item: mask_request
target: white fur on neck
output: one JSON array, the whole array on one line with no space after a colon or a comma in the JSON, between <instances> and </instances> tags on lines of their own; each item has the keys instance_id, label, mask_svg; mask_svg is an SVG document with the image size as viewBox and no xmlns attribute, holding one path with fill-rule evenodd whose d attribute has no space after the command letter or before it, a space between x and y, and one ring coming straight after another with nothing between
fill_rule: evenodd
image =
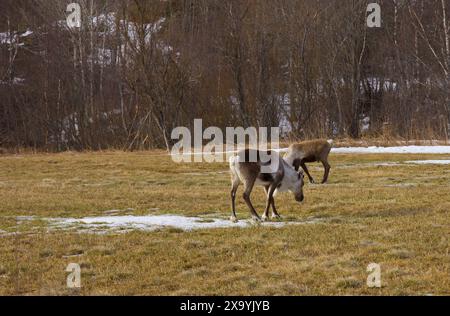
<instances>
[{"instance_id":1,"label":"white fur on neck","mask_svg":"<svg viewBox=\"0 0 450 316\"><path fill-rule=\"evenodd\" d=\"M275 192L279 191L277 192L295 191L295 185L297 184L298 180L298 174L292 166L283 158L281 160L283 164L284 170L284 176L280 186Z\"/></svg>"}]
</instances>

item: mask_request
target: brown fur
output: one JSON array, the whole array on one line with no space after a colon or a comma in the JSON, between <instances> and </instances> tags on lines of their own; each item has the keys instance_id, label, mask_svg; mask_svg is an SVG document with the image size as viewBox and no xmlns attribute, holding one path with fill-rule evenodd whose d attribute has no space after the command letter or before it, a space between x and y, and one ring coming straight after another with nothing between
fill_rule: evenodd
<instances>
[{"instance_id":1,"label":"brown fur","mask_svg":"<svg viewBox=\"0 0 450 316\"><path fill-rule=\"evenodd\" d=\"M329 174L331 167L328 162L328 156L331 150L332 146L332 141L320 140L312 140L291 145L285 158L288 163L289 163L298 171L300 166L304 170L308 177L311 183L314 183L314 180L310 174L306 166L306 163L315 162L321 162L323 165L325 170L323 179L321 183L326 183L328 179Z\"/></svg>"},{"instance_id":2,"label":"brown fur","mask_svg":"<svg viewBox=\"0 0 450 316\"><path fill-rule=\"evenodd\" d=\"M263 185L267 196L266 207L263 216L263 220L267 220L270 207L272 207L272 218L280 218L275 206L275 202L273 197L274 193L281 185L283 181L286 181L285 176L285 167L291 170L291 176L290 181L292 181L292 173L296 175L295 180L302 184L303 182L303 173L298 174L292 169L290 167L281 157L276 171L272 173L261 173L261 166L271 164L268 162L262 162L260 158L260 152L258 151L246 149L242 151L238 154L239 158L239 162L235 162L233 157L230 161L230 166L232 185L231 193L232 207L231 221L237 222L235 203L236 194L239 184L243 182L244 188L243 198L247 205L253 218L259 222L260 218L253 206L250 199L250 195L255 185ZM296 196L296 200L300 202L303 200L303 192L301 189ZM249 157L250 153L253 153L256 160L255 162L249 162ZM238 164L239 172L236 171L236 163Z\"/></svg>"}]
</instances>

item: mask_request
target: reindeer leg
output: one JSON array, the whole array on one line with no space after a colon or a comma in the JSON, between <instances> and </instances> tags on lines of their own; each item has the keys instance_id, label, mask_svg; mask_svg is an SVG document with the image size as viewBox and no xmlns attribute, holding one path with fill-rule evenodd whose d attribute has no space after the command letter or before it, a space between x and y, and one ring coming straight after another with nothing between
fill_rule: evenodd
<instances>
[{"instance_id":1,"label":"reindeer leg","mask_svg":"<svg viewBox=\"0 0 450 316\"><path fill-rule=\"evenodd\" d=\"M266 208L262 217L263 222L264 221L268 221L267 220L269 216L269 210L271 205L270 192L270 184L269 186L265 186L264 189L267 197L266 204Z\"/></svg>"},{"instance_id":2,"label":"reindeer leg","mask_svg":"<svg viewBox=\"0 0 450 316\"><path fill-rule=\"evenodd\" d=\"M325 171L323 181L322 179L322 184L326 183L328 179L329 174L331 167L327 161L325 160L323 161L322 162L322 163L324 167Z\"/></svg>"},{"instance_id":3,"label":"reindeer leg","mask_svg":"<svg viewBox=\"0 0 450 316\"><path fill-rule=\"evenodd\" d=\"M243 199L244 199L246 203L249 208L253 219L258 222L262 220L260 218L253 206L250 199L250 195L251 193L256 179L253 179L252 181L244 183L245 188L244 189Z\"/></svg>"},{"instance_id":4,"label":"reindeer leg","mask_svg":"<svg viewBox=\"0 0 450 316\"><path fill-rule=\"evenodd\" d=\"M262 218L263 221L266 221L269 215L268 212L269 212L270 204L272 207L272 214L271 218L274 219L279 219L281 218L276 209L275 203L273 195L277 187L277 184L272 184L271 186L267 186L264 188L267 196L267 200L266 209Z\"/></svg>"},{"instance_id":5,"label":"reindeer leg","mask_svg":"<svg viewBox=\"0 0 450 316\"><path fill-rule=\"evenodd\" d=\"M276 209L275 202L273 195L279 184L279 183L274 182L271 186L269 192L269 200L272 206L272 214L271 218L274 219L280 219L280 215L278 213Z\"/></svg>"},{"instance_id":6,"label":"reindeer leg","mask_svg":"<svg viewBox=\"0 0 450 316\"><path fill-rule=\"evenodd\" d=\"M301 160L299 159L295 159L293 163L293 166L295 170L296 171L298 172L301 162Z\"/></svg>"},{"instance_id":7,"label":"reindeer leg","mask_svg":"<svg viewBox=\"0 0 450 316\"><path fill-rule=\"evenodd\" d=\"M240 181L238 177L234 176L232 180L231 198L232 204L232 214L230 219L232 222L236 222L238 221L236 215L235 205L236 193L240 183Z\"/></svg>"},{"instance_id":8,"label":"reindeer leg","mask_svg":"<svg viewBox=\"0 0 450 316\"><path fill-rule=\"evenodd\" d=\"M278 213L276 209L275 202L273 196L272 197L272 219L281 219L281 217Z\"/></svg>"},{"instance_id":9,"label":"reindeer leg","mask_svg":"<svg viewBox=\"0 0 450 316\"><path fill-rule=\"evenodd\" d=\"M300 164L302 168L305 172L307 175L309 179L310 183L315 183L314 180L310 174L306 166L305 161L302 160Z\"/></svg>"}]
</instances>

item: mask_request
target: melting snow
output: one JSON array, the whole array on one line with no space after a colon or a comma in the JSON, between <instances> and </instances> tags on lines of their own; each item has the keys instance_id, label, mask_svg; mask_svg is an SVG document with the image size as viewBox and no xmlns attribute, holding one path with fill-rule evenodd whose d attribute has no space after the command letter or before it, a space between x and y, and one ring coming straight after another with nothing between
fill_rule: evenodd
<instances>
[{"instance_id":1,"label":"melting snow","mask_svg":"<svg viewBox=\"0 0 450 316\"><path fill-rule=\"evenodd\" d=\"M450 146L410 146L388 147L379 147L373 146L371 147L347 147L333 148L332 151L334 153L342 153L346 154L350 153L359 154L412 154L450 154Z\"/></svg>"},{"instance_id":2,"label":"melting snow","mask_svg":"<svg viewBox=\"0 0 450 316\"><path fill-rule=\"evenodd\" d=\"M33 34L33 31L32 31L28 29L28 30L22 33L18 32L19 31L4 32L0 32L0 45L13 45L24 46L24 43L20 42L20 38L24 38L29 36Z\"/></svg>"},{"instance_id":3,"label":"melting snow","mask_svg":"<svg viewBox=\"0 0 450 316\"><path fill-rule=\"evenodd\" d=\"M62 218L46 219L58 228L62 228L73 225L79 225L84 228L105 230L105 229L122 229L133 230L133 229L149 231L164 227L169 227L181 229L187 231L201 229L224 228L232 228L236 227L243 228L252 226L254 223L248 220L242 220L237 223L233 223L229 220L205 217L189 217L177 215L161 215L133 216L116 216L88 217L79 219L71 218ZM262 223L263 226L276 227L282 227L291 224L301 224L316 223L319 219L309 219L311 220L300 222L266 222Z\"/></svg>"},{"instance_id":4,"label":"melting snow","mask_svg":"<svg viewBox=\"0 0 450 316\"><path fill-rule=\"evenodd\" d=\"M25 79L24 78L14 77L11 82L12 84L17 85L21 85L25 83ZM0 81L0 84L9 84L9 81Z\"/></svg>"},{"instance_id":5,"label":"melting snow","mask_svg":"<svg viewBox=\"0 0 450 316\"><path fill-rule=\"evenodd\" d=\"M41 220L49 222L48 230L69 230L74 229L79 232L104 234L107 233L115 233L126 232L134 230L151 231L169 227L189 231L201 229L232 228L242 228L251 227L257 225L251 220L240 220L237 224L226 219L214 218L206 216L204 217L190 217L178 215L171 215L125 216L112 216L87 217L79 219L73 218L40 218L33 216L20 216L15 218L19 225L26 221ZM302 221L280 222L263 222L260 226L280 228L289 225L313 224L322 222L324 219L312 217ZM5 231L0 231L0 236L6 236L12 234Z\"/></svg>"},{"instance_id":6,"label":"melting snow","mask_svg":"<svg viewBox=\"0 0 450 316\"><path fill-rule=\"evenodd\" d=\"M450 160L418 160L414 161L406 161L406 163L413 164L436 164L445 165L450 164Z\"/></svg>"},{"instance_id":7,"label":"melting snow","mask_svg":"<svg viewBox=\"0 0 450 316\"><path fill-rule=\"evenodd\" d=\"M332 148L332 153L345 154L450 154L450 146L408 146L386 147L382 147L373 146L369 147L342 147ZM182 155L207 155L208 153L185 152L180 154L170 154L171 156ZM219 151L215 152L215 155L235 153L239 151L236 150L232 151ZM273 148L271 149L277 152L284 153L288 152L288 148L280 148L282 149Z\"/></svg>"}]
</instances>

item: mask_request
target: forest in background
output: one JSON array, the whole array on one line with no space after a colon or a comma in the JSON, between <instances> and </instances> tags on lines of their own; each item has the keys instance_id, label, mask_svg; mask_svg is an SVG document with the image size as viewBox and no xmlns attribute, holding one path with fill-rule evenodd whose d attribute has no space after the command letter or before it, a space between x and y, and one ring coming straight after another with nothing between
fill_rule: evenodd
<instances>
[{"instance_id":1,"label":"forest in background","mask_svg":"<svg viewBox=\"0 0 450 316\"><path fill-rule=\"evenodd\" d=\"M448 139L450 131L450 3L446 0L266 0L175 0L161 1L131 0L0 0L0 148L30 148L50 151L116 149L131 150L172 147L171 132L177 126L192 127L195 118L202 118L204 126L282 127L283 137L291 139L385 137L400 139ZM70 2L80 3L82 10L82 28L68 28L66 8ZM367 4L375 1L381 6L382 28L367 28Z\"/></svg>"}]
</instances>

